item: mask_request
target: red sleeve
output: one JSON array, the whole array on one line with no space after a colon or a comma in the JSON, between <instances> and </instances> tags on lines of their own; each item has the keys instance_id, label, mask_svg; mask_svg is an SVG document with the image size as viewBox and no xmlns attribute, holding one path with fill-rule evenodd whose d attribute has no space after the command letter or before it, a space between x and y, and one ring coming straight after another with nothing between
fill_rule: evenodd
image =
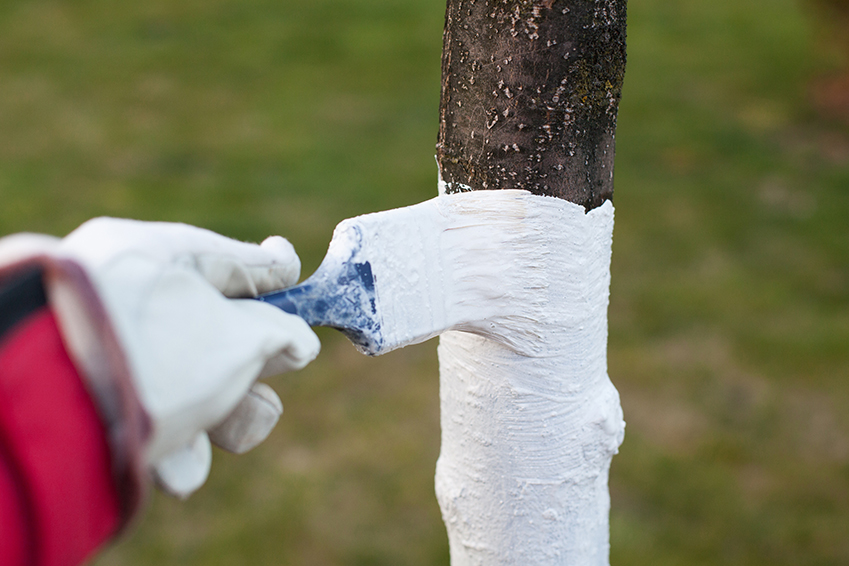
<instances>
[{"instance_id":1,"label":"red sleeve","mask_svg":"<svg viewBox=\"0 0 849 566\"><path fill-rule=\"evenodd\" d=\"M71 566L81 563L115 532L120 522L120 506L112 475L110 454L105 431L90 397L64 348L54 316L47 307L42 307L0 337L0 566Z\"/></svg>"}]
</instances>

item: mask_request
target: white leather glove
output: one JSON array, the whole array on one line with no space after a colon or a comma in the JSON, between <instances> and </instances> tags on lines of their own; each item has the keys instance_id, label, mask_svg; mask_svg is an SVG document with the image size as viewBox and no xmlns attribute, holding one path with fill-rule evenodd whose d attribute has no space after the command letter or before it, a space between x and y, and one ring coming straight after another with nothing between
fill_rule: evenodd
<instances>
[{"instance_id":1,"label":"white leather glove","mask_svg":"<svg viewBox=\"0 0 849 566\"><path fill-rule=\"evenodd\" d=\"M317 355L320 342L304 320L260 302L244 298L295 284L301 265L291 245L281 237L271 237L259 245L238 242L209 231L186 225L100 218L85 223L56 245L37 240L39 253L81 265L97 295L126 360L133 387L152 424L152 432L143 449L143 458L164 489L183 498L202 485L208 474L211 461L210 437L224 448L240 453L260 443L270 432L283 410L279 398L266 384L255 384L255 379L303 367ZM84 366L97 365L104 356L85 300L61 281L62 277L50 276L47 289L73 357Z\"/></svg>"},{"instance_id":2,"label":"white leather glove","mask_svg":"<svg viewBox=\"0 0 849 566\"><path fill-rule=\"evenodd\" d=\"M125 351L141 402L153 421L153 436L146 450L146 460L153 466L161 486L179 496L187 496L206 480L212 456L206 431L213 430L213 436L223 447L240 453L253 447L269 434L282 410L282 403L268 386L254 384L255 379L303 367L318 354L319 341L304 320L253 300L234 300L296 284L301 266L292 246L280 236L267 239L261 246L234 241L214 233L186 225L101 218L87 222L60 242L60 252L79 260L93 280Z\"/></svg>"}]
</instances>

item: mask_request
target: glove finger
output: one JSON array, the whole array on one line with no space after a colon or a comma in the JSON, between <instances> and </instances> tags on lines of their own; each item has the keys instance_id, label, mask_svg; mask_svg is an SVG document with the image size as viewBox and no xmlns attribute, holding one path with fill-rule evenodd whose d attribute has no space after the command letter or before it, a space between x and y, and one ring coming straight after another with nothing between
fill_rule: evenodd
<instances>
[{"instance_id":1,"label":"glove finger","mask_svg":"<svg viewBox=\"0 0 849 566\"><path fill-rule=\"evenodd\" d=\"M168 263L183 263L197 270L212 284L227 296L242 297L254 296L259 292L290 286L296 282L300 271L300 263L292 247L281 237L272 238L274 243L265 246L237 241L205 229L178 223L156 223L103 217L87 221L61 241L61 249L72 254L79 253L88 267L99 267L120 255L131 254Z\"/></svg>"},{"instance_id":2,"label":"glove finger","mask_svg":"<svg viewBox=\"0 0 849 566\"><path fill-rule=\"evenodd\" d=\"M300 274L300 261L292 245L279 235L267 238L259 247L254 244L240 244L253 247L250 257L209 253L198 254L195 258L195 266L204 278L227 297L252 297L259 294L291 286L297 282Z\"/></svg>"},{"instance_id":3,"label":"glove finger","mask_svg":"<svg viewBox=\"0 0 849 566\"><path fill-rule=\"evenodd\" d=\"M218 446L233 453L239 454L249 451L266 439L273 429L283 411L283 406L278 396L271 387L263 383L255 383L232 413L221 423L209 431L209 439Z\"/></svg>"},{"instance_id":4,"label":"glove finger","mask_svg":"<svg viewBox=\"0 0 849 566\"><path fill-rule=\"evenodd\" d=\"M257 378L261 379L267 377L303 368L317 356L320 350L320 343L318 338L306 322L298 316L287 313L269 304L251 300L229 301L237 308L241 309L255 320L255 326L259 327L262 320L270 333L277 337L274 343L275 350L266 349L264 353L265 361Z\"/></svg>"},{"instance_id":5,"label":"glove finger","mask_svg":"<svg viewBox=\"0 0 849 566\"><path fill-rule=\"evenodd\" d=\"M201 487L208 477L211 465L212 454L210 442L207 434L202 432L197 435L190 443L164 457L155 464L153 472L154 478L158 486L169 495L184 499Z\"/></svg>"},{"instance_id":6,"label":"glove finger","mask_svg":"<svg viewBox=\"0 0 849 566\"><path fill-rule=\"evenodd\" d=\"M260 272L253 277L259 293L265 293L295 285L300 277L301 263L293 245L285 238L276 235L267 237L259 246L274 258L275 268L269 277L262 277Z\"/></svg>"}]
</instances>

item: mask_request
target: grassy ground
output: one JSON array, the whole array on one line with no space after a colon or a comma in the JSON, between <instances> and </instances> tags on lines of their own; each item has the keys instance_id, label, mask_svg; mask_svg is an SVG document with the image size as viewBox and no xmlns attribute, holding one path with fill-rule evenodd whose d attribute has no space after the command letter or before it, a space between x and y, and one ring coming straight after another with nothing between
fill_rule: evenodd
<instances>
[{"instance_id":1,"label":"grassy ground","mask_svg":"<svg viewBox=\"0 0 849 566\"><path fill-rule=\"evenodd\" d=\"M810 565L849 563L849 129L815 117L806 98L808 79L820 70L808 19L793 0L630 1L629 60L618 138L615 240L610 328L610 373L621 394L629 429L612 471L612 562L617 565ZM0 233L29 230L63 234L93 214L185 221L253 241L275 232L289 236L303 256L305 274L316 268L335 224L346 216L418 202L436 193L433 149L436 133L443 4L409 0L316 0L299 4L257 0L196 0L139 2L5 0L0 12ZM324 352L308 369L273 380L287 407L281 424L265 446L242 458L218 452L210 483L185 504L156 495L136 531L101 555L98 566L222 564L363 565L447 564L447 543L431 484L438 445L438 396L434 342L368 360L332 332L322 332Z\"/></svg>"}]
</instances>

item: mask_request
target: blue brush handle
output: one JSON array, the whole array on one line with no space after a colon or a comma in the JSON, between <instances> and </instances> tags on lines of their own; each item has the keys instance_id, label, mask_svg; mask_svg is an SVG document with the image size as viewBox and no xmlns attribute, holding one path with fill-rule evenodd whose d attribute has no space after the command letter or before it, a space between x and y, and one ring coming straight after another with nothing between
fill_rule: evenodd
<instances>
[{"instance_id":1,"label":"blue brush handle","mask_svg":"<svg viewBox=\"0 0 849 566\"><path fill-rule=\"evenodd\" d=\"M323 317L317 315L325 309L317 308L317 304L321 299L317 294L314 285L306 283L283 290L258 296L257 300L271 304L286 312L300 316L311 326L325 326Z\"/></svg>"}]
</instances>

